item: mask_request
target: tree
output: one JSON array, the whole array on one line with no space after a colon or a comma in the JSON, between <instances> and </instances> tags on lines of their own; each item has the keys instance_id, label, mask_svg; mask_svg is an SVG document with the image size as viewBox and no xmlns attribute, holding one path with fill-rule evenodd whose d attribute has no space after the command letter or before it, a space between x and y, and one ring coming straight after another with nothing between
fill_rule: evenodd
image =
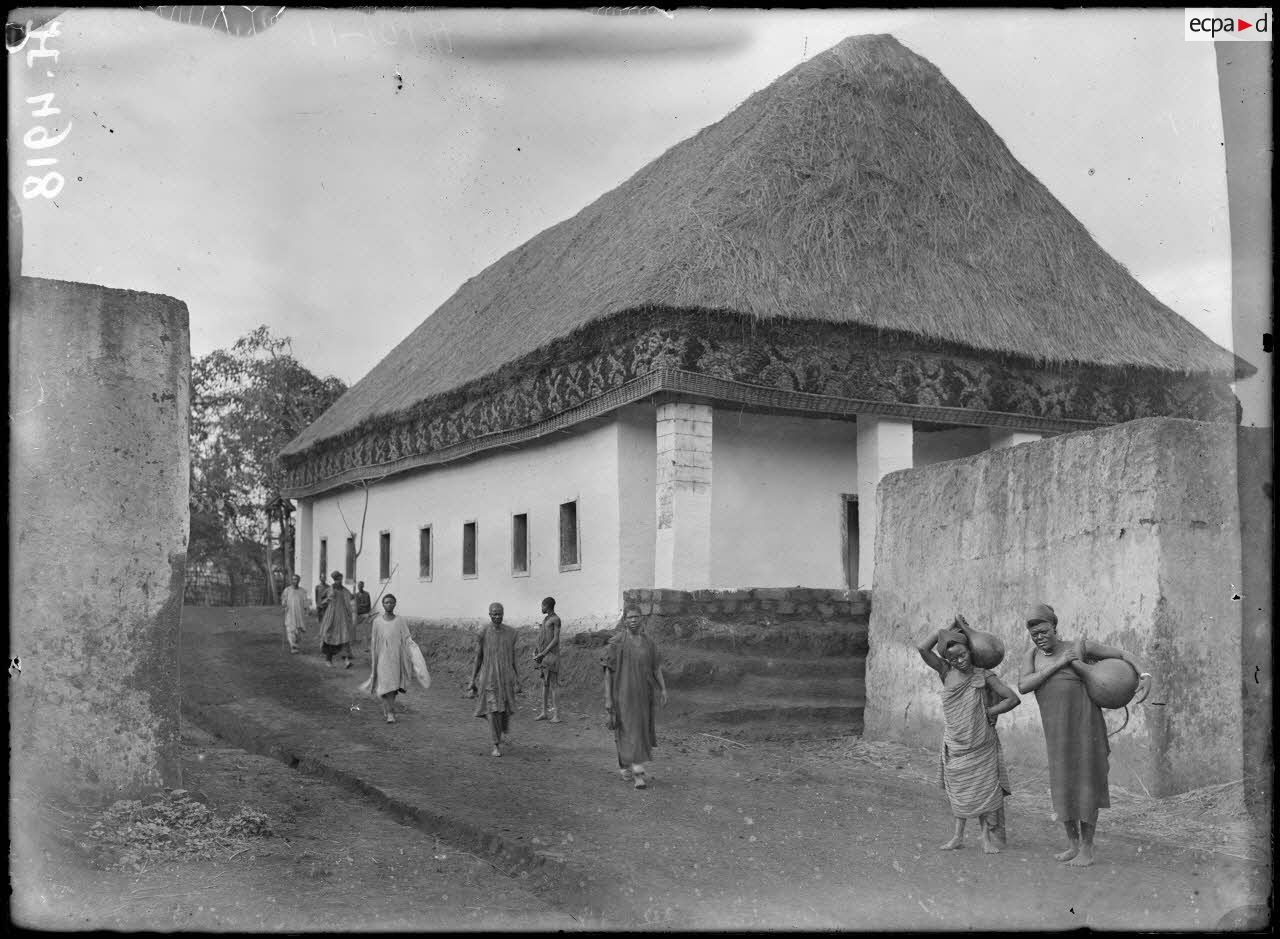
<instances>
[{"instance_id":1,"label":"tree","mask_svg":"<svg viewBox=\"0 0 1280 939\"><path fill-rule=\"evenodd\" d=\"M292 506L281 494L283 474L277 453L346 391L346 386L338 377L319 378L293 357L290 338L273 336L267 326L261 326L236 341L231 349L220 349L193 361L191 387L191 532L188 555L192 561L211 561L226 570L234 582L252 571L264 575L273 604L277 596L273 572L277 558L287 574L292 572Z\"/></svg>"}]
</instances>

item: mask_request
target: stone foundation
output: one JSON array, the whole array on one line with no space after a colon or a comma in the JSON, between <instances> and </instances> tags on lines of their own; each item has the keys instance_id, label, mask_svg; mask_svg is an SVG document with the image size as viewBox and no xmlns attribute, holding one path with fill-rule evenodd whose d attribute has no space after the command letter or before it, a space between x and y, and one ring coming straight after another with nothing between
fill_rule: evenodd
<instances>
[{"instance_id":1,"label":"stone foundation","mask_svg":"<svg viewBox=\"0 0 1280 939\"><path fill-rule=\"evenodd\" d=\"M870 593L796 587L792 588L749 588L730 590L703 589L688 591L664 589L633 589L624 591L623 623L637 616L644 621L646 631L657 640L667 640L708 649L811 655L857 656L866 653Z\"/></svg>"},{"instance_id":2,"label":"stone foundation","mask_svg":"<svg viewBox=\"0 0 1280 939\"><path fill-rule=\"evenodd\" d=\"M757 588L724 590L704 589L688 591L669 589L629 589L624 592L624 619L634 616L655 617L701 616L711 619L746 620L784 624L788 622L816 622L829 625L847 624L856 617L866 617L870 608L869 593L844 590L797 588Z\"/></svg>"}]
</instances>

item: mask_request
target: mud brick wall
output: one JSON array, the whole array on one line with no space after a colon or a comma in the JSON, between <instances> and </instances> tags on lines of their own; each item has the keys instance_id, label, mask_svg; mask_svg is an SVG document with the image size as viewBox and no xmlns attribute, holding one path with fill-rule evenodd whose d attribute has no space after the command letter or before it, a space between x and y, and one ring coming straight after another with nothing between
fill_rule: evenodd
<instances>
[{"instance_id":1,"label":"mud brick wall","mask_svg":"<svg viewBox=\"0 0 1280 939\"><path fill-rule=\"evenodd\" d=\"M162 785L179 786L179 631L188 525L190 356L187 306L168 297L71 282L22 278L14 285L10 313L10 605L11 677L9 681L11 784L37 793L107 798L135 795Z\"/></svg>"},{"instance_id":2,"label":"mud brick wall","mask_svg":"<svg viewBox=\"0 0 1280 939\"><path fill-rule=\"evenodd\" d=\"M1061 636L1088 639L1129 650L1155 678L1148 702L1130 708L1130 724L1111 739L1111 780L1161 796L1242 776L1241 625L1241 541L1236 474L1237 430L1233 425L1153 418L1058 437L886 476L879 489L880 521L876 536L875 583L866 684L866 737L936 745L942 725L936 675L921 662L914 645L926 630L944 626L961 611L975 627L1000 635L1008 652L997 674L1014 687L1029 645L1022 613L1029 602L1043 600L1056 608ZM1021 706L999 720L1006 754L1016 762L1044 765L1045 750L1035 694L1027 694ZM1119 728L1124 712L1106 711L1111 728Z\"/></svg>"}]
</instances>

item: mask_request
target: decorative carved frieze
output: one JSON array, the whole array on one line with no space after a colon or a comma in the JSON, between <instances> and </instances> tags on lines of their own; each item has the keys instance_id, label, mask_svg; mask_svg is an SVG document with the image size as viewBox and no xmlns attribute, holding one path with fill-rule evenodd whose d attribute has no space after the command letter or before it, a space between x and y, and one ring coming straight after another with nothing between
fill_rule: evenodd
<instances>
[{"instance_id":1,"label":"decorative carved frieze","mask_svg":"<svg viewBox=\"0 0 1280 939\"><path fill-rule=\"evenodd\" d=\"M1037 364L848 325L818 322L758 321L732 314L644 311L605 319L463 388L426 401L399 415L378 417L303 454L285 458L289 491L306 491L355 469L377 469L452 447L482 436L533 426L660 369L677 369L748 386L836 398L1024 416L1033 419L1111 424L1155 415L1218 421L1233 421L1235 403L1226 378L1183 376L1152 370ZM850 409L833 405L832 414L846 415ZM973 424L987 423L975 412Z\"/></svg>"}]
</instances>

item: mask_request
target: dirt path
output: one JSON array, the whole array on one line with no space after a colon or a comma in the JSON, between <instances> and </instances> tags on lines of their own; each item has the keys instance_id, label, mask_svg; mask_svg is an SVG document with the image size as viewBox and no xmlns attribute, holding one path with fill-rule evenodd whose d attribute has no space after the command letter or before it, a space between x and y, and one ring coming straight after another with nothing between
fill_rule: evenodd
<instances>
[{"instance_id":1,"label":"dirt path","mask_svg":"<svg viewBox=\"0 0 1280 939\"><path fill-rule=\"evenodd\" d=\"M517 718L511 745L501 760L489 757L485 731L452 679L439 674L430 692L409 695L409 711L397 725L382 724L374 703L354 691L368 669L327 669L314 651L294 657L283 653L275 611L190 609L184 619L184 690L192 716L256 749L283 754L305 769L327 772L392 807L411 811L419 824L529 874L527 885L580 917L589 909L607 910L618 923L695 928L1048 928L1211 929L1226 912L1257 900L1257 865L1156 842L1117 837L1102 824L1098 864L1091 869L1066 869L1052 860L1061 831L1046 815L1012 814L1010 848L999 856L932 850L949 821L943 799L930 786L865 762L825 768L794 747L757 742L746 748L661 724L653 788L638 793L617 779L611 741L598 714L567 710L564 724L532 723L533 706Z\"/></svg>"},{"instance_id":2,"label":"dirt path","mask_svg":"<svg viewBox=\"0 0 1280 939\"><path fill-rule=\"evenodd\" d=\"M245 804L271 817L276 836L250 842L244 849L211 861L162 863L136 873L93 869L71 842L85 839L90 813L71 817L54 810L62 826L61 837L45 840L41 858L13 866L12 918L23 927L49 930L294 932L298 931L573 930L593 926L556 911L513 878L497 873L490 863L395 820L335 784L296 772L281 762L231 747L190 725L183 730L183 784L221 816Z\"/></svg>"}]
</instances>

